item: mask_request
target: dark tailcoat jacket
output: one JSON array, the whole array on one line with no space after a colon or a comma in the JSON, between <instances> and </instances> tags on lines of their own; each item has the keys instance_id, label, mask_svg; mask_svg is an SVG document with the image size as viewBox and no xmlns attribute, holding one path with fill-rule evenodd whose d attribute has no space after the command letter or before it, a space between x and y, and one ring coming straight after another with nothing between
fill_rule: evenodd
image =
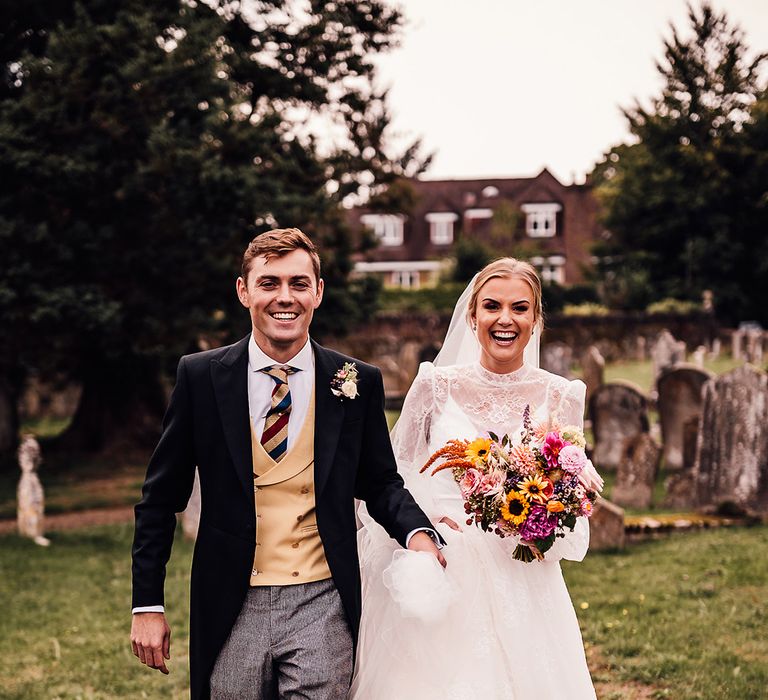
<instances>
[{"instance_id":1,"label":"dark tailcoat jacket","mask_svg":"<svg viewBox=\"0 0 768 700\"><path fill-rule=\"evenodd\" d=\"M215 661L239 613L247 592L254 558L256 528L247 385L248 337L232 345L183 357L179 363L176 383L163 424L163 433L149 464L141 501L135 508L136 523L133 550L133 607L163 604L165 572L176 526L175 514L184 510L190 496L197 466L201 484L201 513L191 572L190 651L191 697L195 700L209 698L209 680ZM396 467L383 410L383 383L379 369L313 343L315 363L315 480L317 525L333 580L341 598L354 640L357 635L361 610L361 596L354 498L364 499L371 515L403 546L408 532L431 524L405 488ZM358 395L354 400L337 398L330 390L332 377L347 362L355 361L358 371Z\"/></svg>"}]
</instances>

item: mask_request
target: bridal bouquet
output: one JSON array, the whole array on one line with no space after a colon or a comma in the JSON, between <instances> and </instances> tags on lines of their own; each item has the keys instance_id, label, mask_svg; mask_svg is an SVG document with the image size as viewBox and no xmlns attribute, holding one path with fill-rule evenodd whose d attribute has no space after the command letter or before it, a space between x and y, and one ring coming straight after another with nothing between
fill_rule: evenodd
<instances>
[{"instance_id":1,"label":"bridal bouquet","mask_svg":"<svg viewBox=\"0 0 768 700\"><path fill-rule=\"evenodd\" d=\"M507 434L500 438L492 433L472 440L451 440L429 458L421 473L438 462L431 475L450 468L464 499L468 525L474 524L501 537L516 535L535 546L537 553L525 544L519 544L514 553L514 559L529 562L551 548L557 537L564 537L566 528L573 531L577 517L591 515L602 481L585 453L585 441L582 431L574 426L560 428L552 424L533 429L530 420L530 408L526 406L520 440L513 441Z\"/></svg>"}]
</instances>

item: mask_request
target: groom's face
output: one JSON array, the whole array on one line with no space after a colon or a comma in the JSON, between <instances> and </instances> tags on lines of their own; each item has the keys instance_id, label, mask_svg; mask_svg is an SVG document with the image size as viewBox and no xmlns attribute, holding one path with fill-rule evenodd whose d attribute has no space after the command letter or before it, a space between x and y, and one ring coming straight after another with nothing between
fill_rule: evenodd
<instances>
[{"instance_id":1,"label":"groom's face","mask_svg":"<svg viewBox=\"0 0 768 700\"><path fill-rule=\"evenodd\" d=\"M323 281L315 279L311 257L305 250L297 249L279 257L274 256L267 260L264 256L254 258L245 281L241 276L237 281L237 293L242 305L249 309L255 341L264 352L277 361L287 362L305 345L314 311L321 303L323 291Z\"/></svg>"}]
</instances>

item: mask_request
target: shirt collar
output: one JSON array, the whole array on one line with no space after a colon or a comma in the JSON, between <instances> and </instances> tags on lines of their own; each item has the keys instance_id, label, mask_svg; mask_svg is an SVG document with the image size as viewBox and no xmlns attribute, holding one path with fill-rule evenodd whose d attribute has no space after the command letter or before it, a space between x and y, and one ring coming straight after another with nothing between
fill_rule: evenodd
<instances>
[{"instance_id":1,"label":"shirt collar","mask_svg":"<svg viewBox=\"0 0 768 700\"><path fill-rule=\"evenodd\" d=\"M248 344L249 370L255 372L272 365L287 365L298 370L307 371L312 371L314 368L314 356L309 338L299 352L292 358L286 362L279 362L268 356L256 343L253 335L251 333Z\"/></svg>"}]
</instances>

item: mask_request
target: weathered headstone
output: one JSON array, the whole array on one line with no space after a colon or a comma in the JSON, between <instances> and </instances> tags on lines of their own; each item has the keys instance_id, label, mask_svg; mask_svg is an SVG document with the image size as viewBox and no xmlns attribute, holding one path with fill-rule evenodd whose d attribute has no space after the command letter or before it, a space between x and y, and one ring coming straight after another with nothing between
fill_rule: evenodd
<instances>
[{"instance_id":1,"label":"weathered headstone","mask_svg":"<svg viewBox=\"0 0 768 700\"><path fill-rule=\"evenodd\" d=\"M605 361L599 350L596 346L592 345L587 350L581 357L582 378L586 385L586 400L588 401L596 389L603 384L604 376Z\"/></svg>"},{"instance_id":2,"label":"weathered headstone","mask_svg":"<svg viewBox=\"0 0 768 700\"><path fill-rule=\"evenodd\" d=\"M571 378L571 367L573 355L571 347L561 342L554 342L543 345L541 349L541 367L546 370L553 373L567 378Z\"/></svg>"},{"instance_id":3,"label":"weathered headstone","mask_svg":"<svg viewBox=\"0 0 768 700\"><path fill-rule=\"evenodd\" d=\"M709 357L715 360L719 358L722 350L721 345L721 341L718 337L712 340L710 352Z\"/></svg>"},{"instance_id":4,"label":"weathered headstone","mask_svg":"<svg viewBox=\"0 0 768 700\"><path fill-rule=\"evenodd\" d=\"M641 433L626 440L624 445L622 459L617 471L616 481L611 494L611 499L615 504L623 507L642 508L648 508L652 504L654 487L659 465L661 453L661 448L648 433Z\"/></svg>"},{"instance_id":5,"label":"weathered headstone","mask_svg":"<svg viewBox=\"0 0 768 700\"><path fill-rule=\"evenodd\" d=\"M624 510L615 504L603 498L599 498L596 503L590 521L590 550L599 550L619 548L624 547L625 541Z\"/></svg>"},{"instance_id":6,"label":"weathered headstone","mask_svg":"<svg viewBox=\"0 0 768 700\"><path fill-rule=\"evenodd\" d=\"M707 347L701 345L696 348L692 354L691 359L692 364L703 370L705 361L707 354Z\"/></svg>"},{"instance_id":7,"label":"weathered headstone","mask_svg":"<svg viewBox=\"0 0 768 700\"><path fill-rule=\"evenodd\" d=\"M199 473L196 469L192 492L186 508L182 514L182 527L183 533L186 538L194 541L196 539L199 526L201 503L201 497Z\"/></svg>"},{"instance_id":8,"label":"weathered headstone","mask_svg":"<svg viewBox=\"0 0 768 700\"><path fill-rule=\"evenodd\" d=\"M703 405L694 470L698 502L702 505L718 505L726 502L768 513L768 389L768 375L749 365L744 365L705 383L703 391Z\"/></svg>"},{"instance_id":9,"label":"weathered headstone","mask_svg":"<svg viewBox=\"0 0 768 700\"><path fill-rule=\"evenodd\" d=\"M715 375L709 372L690 365L679 365L662 373L657 382L658 394L657 405L662 438L665 467L673 470L681 468L683 464L683 425L692 418L698 419L702 408L702 389L705 383Z\"/></svg>"},{"instance_id":10,"label":"weathered headstone","mask_svg":"<svg viewBox=\"0 0 768 700\"><path fill-rule=\"evenodd\" d=\"M681 341L677 341L674 337L668 330L664 329L659 335L653 345L651 351L651 357L653 362L654 376L658 377L662 371L676 364L685 361L685 344Z\"/></svg>"},{"instance_id":11,"label":"weathered headstone","mask_svg":"<svg viewBox=\"0 0 768 700\"><path fill-rule=\"evenodd\" d=\"M625 440L649 431L649 423L647 414L648 404L646 397L640 388L630 382L618 381L604 384L595 391L589 402L589 412L595 442L592 459L599 470L615 470L621 462L623 445Z\"/></svg>"},{"instance_id":12,"label":"weathered headstone","mask_svg":"<svg viewBox=\"0 0 768 700\"><path fill-rule=\"evenodd\" d=\"M763 334L762 330L756 329L749 329L746 333L746 349L745 353L747 361L755 365L762 365L764 353L763 348Z\"/></svg>"},{"instance_id":13,"label":"weathered headstone","mask_svg":"<svg viewBox=\"0 0 768 700\"><path fill-rule=\"evenodd\" d=\"M43 546L47 546L51 543L44 535L44 491L37 473L38 467L42 460L39 444L32 435L26 435L18 449L18 461L22 474L17 489L17 527L20 535L31 539L37 544Z\"/></svg>"},{"instance_id":14,"label":"weathered headstone","mask_svg":"<svg viewBox=\"0 0 768 700\"><path fill-rule=\"evenodd\" d=\"M743 359L744 343L745 334L744 331L737 330L732 333L731 340L731 353L733 360L738 361Z\"/></svg>"},{"instance_id":15,"label":"weathered headstone","mask_svg":"<svg viewBox=\"0 0 768 700\"><path fill-rule=\"evenodd\" d=\"M702 416L693 416L683 423L682 436L682 467L671 474L665 481L665 489L666 493L664 503L666 507L679 509L696 507L697 501L696 481L694 471L699 422Z\"/></svg>"}]
</instances>

